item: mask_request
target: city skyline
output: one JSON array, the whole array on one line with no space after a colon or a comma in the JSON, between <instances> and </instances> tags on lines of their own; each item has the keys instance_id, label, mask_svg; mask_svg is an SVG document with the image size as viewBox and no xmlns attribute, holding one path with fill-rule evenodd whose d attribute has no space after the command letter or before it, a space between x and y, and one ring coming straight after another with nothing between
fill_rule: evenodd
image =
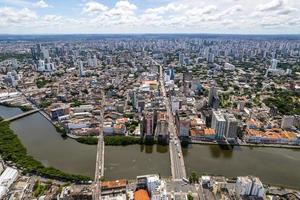
<instances>
[{"instance_id":1,"label":"city skyline","mask_svg":"<svg viewBox=\"0 0 300 200\"><path fill-rule=\"evenodd\" d=\"M238 34L298 34L300 31L300 18L299 14L300 2L293 0L257 0L253 1L247 0L243 1L239 0L218 0L212 3L206 0L201 1L195 0L185 0L181 1L171 0L165 0L161 1L153 0L116 0L112 1L102 0L95 1L75 0L64 2L53 0L0 0L0 16L2 19L0 23L0 34L107 34L118 34L122 33L129 34L158 33L187 33Z\"/></svg>"}]
</instances>

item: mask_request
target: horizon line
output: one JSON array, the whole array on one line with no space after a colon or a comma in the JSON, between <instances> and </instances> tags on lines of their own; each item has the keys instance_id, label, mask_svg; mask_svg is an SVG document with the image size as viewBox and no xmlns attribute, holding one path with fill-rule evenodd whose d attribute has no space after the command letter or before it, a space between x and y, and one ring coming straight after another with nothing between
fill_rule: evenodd
<instances>
[{"instance_id":1,"label":"horizon line","mask_svg":"<svg viewBox=\"0 0 300 200\"><path fill-rule=\"evenodd\" d=\"M300 36L300 33L179 33L181 32L175 33L169 33L164 32L160 33L26 33L22 34L14 33L0 33L0 36L38 36L65 35L239 35L244 36L242 35L265 36Z\"/></svg>"}]
</instances>

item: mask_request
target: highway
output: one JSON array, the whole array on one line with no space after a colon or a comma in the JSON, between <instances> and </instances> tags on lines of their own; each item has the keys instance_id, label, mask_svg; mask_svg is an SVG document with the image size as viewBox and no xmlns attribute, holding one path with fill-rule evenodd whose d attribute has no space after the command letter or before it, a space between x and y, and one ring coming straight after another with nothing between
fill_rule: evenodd
<instances>
[{"instance_id":1,"label":"highway","mask_svg":"<svg viewBox=\"0 0 300 200\"><path fill-rule=\"evenodd\" d=\"M103 132L104 111L105 107L105 95L103 91L102 93L102 102L101 104L102 108L100 116L101 120L100 123L98 140L97 149L96 165L95 170L94 189L93 199L96 200L100 200L101 198L101 178L103 177L104 173L104 152L105 146Z\"/></svg>"},{"instance_id":2,"label":"highway","mask_svg":"<svg viewBox=\"0 0 300 200\"><path fill-rule=\"evenodd\" d=\"M164 97L164 102L166 106L168 117L168 128L170 135L169 149L170 151L171 169L172 177L174 181L182 181L183 178L186 178L186 173L184 161L181 146L181 144L177 134L177 130L175 124L175 120L172 112L171 109L170 101L167 96L164 81L163 66L154 60L154 59L150 58L155 64L159 66L159 72L160 76L159 78L162 96Z\"/></svg>"}]
</instances>

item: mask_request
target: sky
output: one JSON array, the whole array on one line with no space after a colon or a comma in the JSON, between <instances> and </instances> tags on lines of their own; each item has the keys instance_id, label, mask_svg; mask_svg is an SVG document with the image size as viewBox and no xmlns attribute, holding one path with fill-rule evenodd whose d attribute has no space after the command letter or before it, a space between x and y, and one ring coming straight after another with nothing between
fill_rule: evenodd
<instances>
[{"instance_id":1,"label":"sky","mask_svg":"<svg viewBox=\"0 0 300 200\"><path fill-rule=\"evenodd\" d=\"M235 34L300 34L300 0L0 0L0 34L80 34L137 33L202 33Z\"/></svg>"}]
</instances>

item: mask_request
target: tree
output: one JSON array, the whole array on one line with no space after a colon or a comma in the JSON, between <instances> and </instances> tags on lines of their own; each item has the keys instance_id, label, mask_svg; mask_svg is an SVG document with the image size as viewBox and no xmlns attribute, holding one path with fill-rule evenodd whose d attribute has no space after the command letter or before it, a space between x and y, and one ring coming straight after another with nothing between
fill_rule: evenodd
<instances>
[{"instance_id":1,"label":"tree","mask_svg":"<svg viewBox=\"0 0 300 200\"><path fill-rule=\"evenodd\" d=\"M192 183L199 183L199 177L197 173L193 171L189 178L189 182Z\"/></svg>"},{"instance_id":2,"label":"tree","mask_svg":"<svg viewBox=\"0 0 300 200\"><path fill-rule=\"evenodd\" d=\"M188 200L193 200L194 199L192 195L190 194L187 195Z\"/></svg>"}]
</instances>

